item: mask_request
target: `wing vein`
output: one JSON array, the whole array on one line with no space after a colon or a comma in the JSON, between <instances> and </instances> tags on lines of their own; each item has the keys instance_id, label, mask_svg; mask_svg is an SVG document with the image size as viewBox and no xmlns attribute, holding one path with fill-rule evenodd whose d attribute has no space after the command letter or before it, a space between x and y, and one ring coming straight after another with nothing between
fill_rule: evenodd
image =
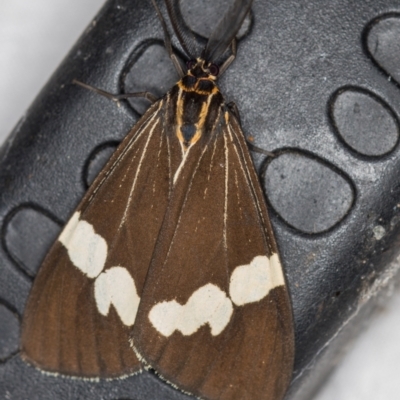
<instances>
[{"instance_id":1,"label":"wing vein","mask_svg":"<svg viewBox=\"0 0 400 400\"><path fill-rule=\"evenodd\" d=\"M126 221L127 214L131 204L132 198L133 193L140 173L143 161L144 158L147 152L148 146L151 139L158 124L159 120L154 123L154 124L151 129L141 156L136 172L135 177L130 190L127 203L125 207L123 216L120 223L119 230L123 226Z\"/></svg>"},{"instance_id":2,"label":"wing vein","mask_svg":"<svg viewBox=\"0 0 400 400\"><path fill-rule=\"evenodd\" d=\"M97 192L103 184L112 173L118 165L125 155L130 149L132 145L146 130L156 116L158 116L160 110L163 103L161 100L158 104L159 106L157 110L153 113L152 113L147 121L145 121L143 125L136 135L134 135L126 145L125 149L108 169L103 178L98 184L91 194L90 198L88 200L87 204L90 204Z\"/></svg>"}]
</instances>

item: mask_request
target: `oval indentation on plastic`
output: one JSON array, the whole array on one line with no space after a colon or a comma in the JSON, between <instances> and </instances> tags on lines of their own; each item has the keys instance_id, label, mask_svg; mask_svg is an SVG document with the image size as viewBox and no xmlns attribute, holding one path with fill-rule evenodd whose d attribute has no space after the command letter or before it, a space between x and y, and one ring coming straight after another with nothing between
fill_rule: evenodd
<instances>
[{"instance_id":1,"label":"oval indentation on plastic","mask_svg":"<svg viewBox=\"0 0 400 400\"><path fill-rule=\"evenodd\" d=\"M84 181L86 186L89 187L105 165L115 151L118 146L119 142L110 142L99 146L94 149L90 155L84 169Z\"/></svg>"},{"instance_id":2,"label":"oval indentation on plastic","mask_svg":"<svg viewBox=\"0 0 400 400\"><path fill-rule=\"evenodd\" d=\"M61 225L57 220L48 213L35 206L25 205L13 210L8 216L4 226L3 244L10 257L27 275L32 277L36 275L37 271L50 247L56 239L61 229Z\"/></svg>"},{"instance_id":3,"label":"oval indentation on plastic","mask_svg":"<svg viewBox=\"0 0 400 400\"><path fill-rule=\"evenodd\" d=\"M10 357L18 351L19 346L20 326L19 319L15 312L8 307L0 300L0 362L4 362Z\"/></svg>"},{"instance_id":4,"label":"oval indentation on plastic","mask_svg":"<svg viewBox=\"0 0 400 400\"><path fill-rule=\"evenodd\" d=\"M230 5L232 5L232 1L226 0L202 0L194 2L193 0L180 0L180 7L182 15L187 25L191 30L205 38L209 38L221 19L228 10ZM251 11L246 17L236 37L240 39L248 33L251 27L252 17Z\"/></svg>"},{"instance_id":5,"label":"oval indentation on plastic","mask_svg":"<svg viewBox=\"0 0 400 400\"><path fill-rule=\"evenodd\" d=\"M364 43L366 50L372 58L387 74L400 83L400 14L387 14L372 21L367 27L364 34Z\"/></svg>"},{"instance_id":6,"label":"oval indentation on plastic","mask_svg":"<svg viewBox=\"0 0 400 400\"><path fill-rule=\"evenodd\" d=\"M158 42L152 42L144 44L137 50L123 75L123 93L149 92L159 98L160 98L179 80L179 76L163 44ZM133 109L140 114L143 114L151 104L149 101L141 97L136 98L131 98L128 100Z\"/></svg>"},{"instance_id":7,"label":"oval indentation on plastic","mask_svg":"<svg viewBox=\"0 0 400 400\"><path fill-rule=\"evenodd\" d=\"M354 87L339 89L331 100L330 107L330 117L337 133L344 142L355 151L366 156L381 156L393 150L398 142L399 138L399 123L395 114L387 104L381 99L375 95L363 89Z\"/></svg>"},{"instance_id":8,"label":"oval indentation on plastic","mask_svg":"<svg viewBox=\"0 0 400 400\"><path fill-rule=\"evenodd\" d=\"M295 150L286 150L269 162L263 175L263 182L269 202L278 215L290 226L304 233L313 234L319 233L329 230L341 221L349 211L354 203L355 191L349 178L345 177L337 169L318 158Z\"/></svg>"}]
</instances>

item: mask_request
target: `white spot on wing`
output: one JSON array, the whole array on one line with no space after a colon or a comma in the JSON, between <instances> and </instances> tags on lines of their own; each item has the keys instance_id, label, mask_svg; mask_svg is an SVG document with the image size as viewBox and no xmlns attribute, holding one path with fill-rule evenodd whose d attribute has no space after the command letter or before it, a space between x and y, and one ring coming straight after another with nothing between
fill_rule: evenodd
<instances>
[{"instance_id":1,"label":"white spot on wing","mask_svg":"<svg viewBox=\"0 0 400 400\"><path fill-rule=\"evenodd\" d=\"M64 243L68 243L72 234L76 228L77 224L78 226L80 216L80 212L75 212L70 219L64 228L59 237L59 241L64 244Z\"/></svg>"},{"instance_id":2,"label":"white spot on wing","mask_svg":"<svg viewBox=\"0 0 400 400\"><path fill-rule=\"evenodd\" d=\"M95 282L95 288L94 286L96 304L99 311L102 315L107 316L109 311L110 305L113 304L117 312L123 323L127 326L133 326L140 301L134 281L127 269L123 267L117 266L109 269L99 275Z\"/></svg>"},{"instance_id":3,"label":"white spot on wing","mask_svg":"<svg viewBox=\"0 0 400 400\"><path fill-rule=\"evenodd\" d=\"M232 273L230 281L230 297L235 305L240 306L250 303L262 300L274 288L285 284L284 278L280 262L277 254L273 254L269 260L267 256L257 256L247 265L238 266Z\"/></svg>"},{"instance_id":4,"label":"white spot on wing","mask_svg":"<svg viewBox=\"0 0 400 400\"><path fill-rule=\"evenodd\" d=\"M76 212L72 217L64 229L59 238L59 240L66 248L71 261L74 265L90 278L96 278L104 267L107 255L107 243L101 236L95 233L92 225L85 221L79 220L80 213Z\"/></svg>"},{"instance_id":5,"label":"white spot on wing","mask_svg":"<svg viewBox=\"0 0 400 400\"><path fill-rule=\"evenodd\" d=\"M163 335L167 337L171 335L175 330L179 330L184 335L190 335L194 333L203 325L207 323L210 325L212 335L215 336L221 333L228 323L233 312L233 307L231 302L224 292L215 285L211 284L208 284L196 290L190 297L185 305L181 305L174 300L170 301L166 301L156 304L151 310L149 314L149 319L153 326Z\"/></svg>"}]
</instances>

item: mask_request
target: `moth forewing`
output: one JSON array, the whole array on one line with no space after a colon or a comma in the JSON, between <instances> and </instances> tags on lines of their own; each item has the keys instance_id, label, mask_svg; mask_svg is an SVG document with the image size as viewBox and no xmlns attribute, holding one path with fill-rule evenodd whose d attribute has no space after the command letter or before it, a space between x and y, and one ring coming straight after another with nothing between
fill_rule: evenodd
<instances>
[{"instance_id":1,"label":"moth forewing","mask_svg":"<svg viewBox=\"0 0 400 400\"><path fill-rule=\"evenodd\" d=\"M143 365L153 367L159 375L183 391L211 400L257 399L278 400L283 397L291 377L294 353L293 324L289 295L261 188L239 122L217 87L218 67L210 60L199 57L189 61L187 74L160 100L152 105L124 140L91 187L45 259L36 278L26 307L22 329L21 350L23 358L44 370L81 377L117 377L141 371ZM216 28L203 54L219 57L236 33L251 4L250 0L234 2L234 6ZM120 101L130 96L105 94ZM171 42L162 19L168 50ZM231 61L231 57L220 67L223 72ZM176 10L167 0L169 13ZM178 18L171 19L175 29ZM161 19L161 12L153 2Z\"/></svg>"},{"instance_id":2,"label":"moth forewing","mask_svg":"<svg viewBox=\"0 0 400 400\"><path fill-rule=\"evenodd\" d=\"M196 153L189 154L183 175L189 177L184 192L180 187L173 191L161 232L149 270L132 336L133 346L140 357L166 379L185 391L207 399L279 399L283 397L291 376L293 357L293 330L291 309L284 278L263 197L239 124L221 102L218 122Z\"/></svg>"},{"instance_id":3,"label":"moth forewing","mask_svg":"<svg viewBox=\"0 0 400 400\"><path fill-rule=\"evenodd\" d=\"M124 140L86 194L58 239L46 257L33 284L24 314L21 341L21 353L23 358L44 370L70 375L89 377L108 377L125 375L141 370L141 366L130 347L129 336L135 311L134 289L139 299L160 226L167 207L170 175L169 158L162 122L163 100L152 106ZM126 279L127 275L131 277L130 285Z\"/></svg>"}]
</instances>

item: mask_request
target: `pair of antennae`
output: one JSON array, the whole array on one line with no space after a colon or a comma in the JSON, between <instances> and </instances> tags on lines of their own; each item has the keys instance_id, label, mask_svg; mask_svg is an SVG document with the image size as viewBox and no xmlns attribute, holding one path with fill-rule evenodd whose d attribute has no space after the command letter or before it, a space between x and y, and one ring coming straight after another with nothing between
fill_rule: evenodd
<instances>
[{"instance_id":1,"label":"pair of antennae","mask_svg":"<svg viewBox=\"0 0 400 400\"><path fill-rule=\"evenodd\" d=\"M182 17L177 0L164 0L167 8L168 13L174 32L188 59L195 59L201 55L200 57L209 62L216 62L225 52L230 45L235 42L235 37L251 7L253 0L235 0L228 10L223 16L210 36L204 49L200 52L198 49L198 43L192 31L187 28L187 26L181 23ZM158 6L155 0L151 0L156 10L162 25L164 31L165 43L167 50L179 74L183 77L184 73L178 59L172 49L171 40L166 23Z\"/></svg>"},{"instance_id":2,"label":"pair of antennae","mask_svg":"<svg viewBox=\"0 0 400 400\"><path fill-rule=\"evenodd\" d=\"M179 7L176 0L164 0L168 11L169 16L174 32L189 60L197 59L199 57L208 62L216 62L225 52L230 45L232 46L232 53L219 68L219 76L221 76L235 58L236 52L236 42L235 37L250 9L253 0L235 0L212 33L203 51L196 50L197 42L193 33L183 24L179 22L182 18ZM143 97L154 103L158 99L149 92L145 92L118 94L113 94L86 84L75 79L72 82L92 91L117 102L133 97ZM172 48L171 40L165 20L155 0L151 0L157 13L163 28L165 45L168 53L176 69L182 78L185 74L179 60Z\"/></svg>"}]
</instances>

